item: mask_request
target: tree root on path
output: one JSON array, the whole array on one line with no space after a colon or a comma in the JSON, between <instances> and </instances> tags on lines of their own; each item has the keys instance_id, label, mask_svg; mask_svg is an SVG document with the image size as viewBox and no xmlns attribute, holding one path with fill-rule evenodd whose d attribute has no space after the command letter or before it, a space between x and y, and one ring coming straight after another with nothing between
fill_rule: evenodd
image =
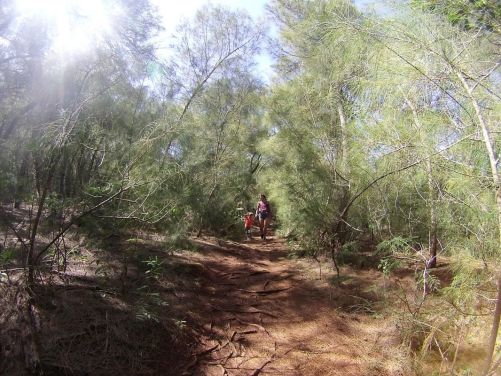
<instances>
[{"instance_id":1,"label":"tree root on path","mask_svg":"<svg viewBox=\"0 0 501 376\"><path fill-rule=\"evenodd\" d=\"M222 312L238 313L247 314L261 314L266 315L273 318L278 319L278 316L275 315L269 312L257 309L251 310L243 310L233 309L221 308L210 305L213 309Z\"/></svg>"},{"instance_id":2,"label":"tree root on path","mask_svg":"<svg viewBox=\"0 0 501 376\"><path fill-rule=\"evenodd\" d=\"M246 322L241 320L236 317L231 318L243 325L246 325L255 327L264 332L270 336L272 335L267 331L267 329L262 326L258 324Z\"/></svg>"},{"instance_id":3,"label":"tree root on path","mask_svg":"<svg viewBox=\"0 0 501 376\"><path fill-rule=\"evenodd\" d=\"M275 353L272 357L262 364L259 368L255 369L251 376L255 376L259 375L266 365L270 364L273 360L275 356Z\"/></svg>"},{"instance_id":4,"label":"tree root on path","mask_svg":"<svg viewBox=\"0 0 501 376\"><path fill-rule=\"evenodd\" d=\"M214 346L210 348L197 353L195 355L194 359L185 367L185 371L181 374L184 376L187 376L192 374L191 369L195 367L198 364L202 357L212 352L217 349L220 345L219 343Z\"/></svg>"},{"instance_id":5,"label":"tree root on path","mask_svg":"<svg viewBox=\"0 0 501 376\"><path fill-rule=\"evenodd\" d=\"M265 290L254 290L238 289L235 290L239 291L256 294L263 295L270 294L285 291L293 287L288 287L286 288L275 289Z\"/></svg>"},{"instance_id":6,"label":"tree root on path","mask_svg":"<svg viewBox=\"0 0 501 376\"><path fill-rule=\"evenodd\" d=\"M292 348L284 352L282 355L278 356L276 352L276 341L275 343L275 353L260 366L260 367L255 369L254 372L249 376L256 376L260 374L267 365L271 363L278 358L282 357L286 355L294 349L295 348Z\"/></svg>"},{"instance_id":7,"label":"tree root on path","mask_svg":"<svg viewBox=\"0 0 501 376\"><path fill-rule=\"evenodd\" d=\"M267 274L271 272L265 271L257 271L249 273L242 272L237 271L235 272L229 273L229 279L234 279L246 277L250 277L263 274Z\"/></svg>"}]
</instances>

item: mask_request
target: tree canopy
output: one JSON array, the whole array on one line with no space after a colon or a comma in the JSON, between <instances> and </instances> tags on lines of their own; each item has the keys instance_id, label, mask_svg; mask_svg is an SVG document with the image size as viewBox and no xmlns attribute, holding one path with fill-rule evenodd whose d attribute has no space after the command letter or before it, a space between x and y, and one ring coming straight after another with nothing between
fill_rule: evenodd
<instances>
[{"instance_id":1,"label":"tree canopy","mask_svg":"<svg viewBox=\"0 0 501 376\"><path fill-rule=\"evenodd\" d=\"M482 375L494 374L499 367L498 329L501 312L501 185L499 161L501 111L500 8L499 1L419 0L387 5L383 14L361 8L349 0L269 1L266 14L273 33L244 12L209 3L177 27L167 56L158 53L154 41L163 33L157 10L147 1L113 0L105 3L109 27L87 47L65 53L57 49L58 30L48 17L20 12L17 1L9 0L0 3L0 213L7 239L2 246L13 250L11 257L0 258L0 267L6 270L16 262L26 272L22 279L31 290L40 282L40 270L60 268L68 259L53 251L75 227L97 240L134 230L161 232L177 247L187 237L208 234L235 239L242 236L240 222L244 211L253 211L259 193L267 193L275 209L277 233L289 240L291 254L317 258L328 253L340 278L340 265L370 252L380 259L381 272L390 273L403 258L412 258L423 272L416 282L426 292L412 314L415 319L435 325L433 314L418 316L426 295L438 289L428 272L447 257L454 271L450 285L441 291L443 301L451 303L451 318L467 317L464 312L489 312L488 318L471 316L471 327L488 326ZM274 59L273 76L265 79L256 73L257 55L265 53ZM66 23L78 25L90 16L75 5L66 15ZM453 334L442 340L452 345L457 339ZM449 331L444 322L436 331Z\"/></svg>"}]
</instances>

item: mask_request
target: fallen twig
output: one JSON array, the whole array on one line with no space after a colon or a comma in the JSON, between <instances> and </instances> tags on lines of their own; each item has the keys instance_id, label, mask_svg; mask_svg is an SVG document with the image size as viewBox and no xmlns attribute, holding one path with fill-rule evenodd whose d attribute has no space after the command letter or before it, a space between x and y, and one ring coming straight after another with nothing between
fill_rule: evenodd
<instances>
[{"instance_id":1,"label":"fallen twig","mask_svg":"<svg viewBox=\"0 0 501 376\"><path fill-rule=\"evenodd\" d=\"M238 313L249 314L261 314L269 316L278 319L278 316L275 315L269 312L258 309L250 310L244 310L225 308L220 308L210 304L211 307L215 310L222 312Z\"/></svg>"},{"instance_id":2,"label":"fallen twig","mask_svg":"<svg viewBox=\"0 0 501 376\"><path fill-rule=\"evenodd\" d=\"M272 335L262 326L258 324L246 322L241 320L236 317L232 318L241 324L244 325L253 326L259 329L259 330L263 331L270 336Z\"/></svg>"},{"instance_id":3,"label":"fallen twig","mask_svg":"<svg viewBox=\"0 0 501 376\"><path fill-rule=\"evenodd\" d=\"M278 277L280 278L275 279L275 281L280 281L291 278L292 277L296 275L294 274L289 274L282 277Z\"/></svg>"},{"instance_id":4,"label":"fallen twig","mask_svg":"<svg viewBox=\"0 0 501 376\"><path fill-rule=\"evenodd\" d=\"M219 343L214 346L210 348L197 353L194 355L194 359L185 367L185 370L182 375L191 375L190 369L196 366L200 360L200 358L210 353L216 349L220 346Z\"/></svg>"},{"instance_id":5,"label":"fallen twig","mask_svg":"<svg viewBox=\"0 0 501 376\"><path fill-rule=\"evenodd\" d=\"M261 314L265 315L278 319L278 316L275 315L266 311L255 309L255 310L248 311L250 310L228 310L227 312L235 313L252 314Z\"/></svg>"},{"instance_id":6,"label":"fallen twig","mask_svg":"<svg viewBox=\"0 0 501 376\"><path fill-rule=\"evenodd\" d=\"M257 272L253 272L248 275L249 276L253 276L263 274L267 274L270 272L266 271L255 271Z\"/></svg>"},{"instance_id":7,"label":"fallen twig","mask_svg":"<svg viewBox=\"0 0 501 376\"><path fill-rule=\"evenodd\" d=\"M258 332L258 330L252 329L248 330L247 330L240 332L239 332L236 334L242 335L249 334L253 334Z\"/></svg>"},{"instance_id":8,"label":"fallen twig","mask_svg":"<svg viewBox=\"0 0 501 376\"><path fill-rule=\"evenodd\" d=\"M285 291L291 288L292 287L289 287L285 288L278 289L264 290L252 290L240 289L236 289L237 291L241 291L249 293L260 294L262 295L276 293L280 292Z\"/></svg>"},{"instance_id":9,"label":"fallen twig","mask_svg":"<svg viewBox=\"0 0 501 376\"><path fill-rule=\"evenodd\" d=\"M251 376L255 376L259 375L266 365L270 364L273 360L275 356L275 353L271 358L264 362L259 368L255 369Z\"/></svg>"},{"instance_id":10,"label":"fallen twig","mask_svg":"<svg viewBox=\"0 0 501 376\"><path fill-rule=\"evenodd\" d=\"M266 366L274 361L277 357L277 353L276 352L277 348L277 344L275 341L275 353L258 368L254 370L254 372L250 375L252 376L256 376L260 374L264 368ZM290 348L290 349L286 351L278 357L282 357L286 355L293 350L294 350L294 348Z\"/></svg>"}]
</instances>

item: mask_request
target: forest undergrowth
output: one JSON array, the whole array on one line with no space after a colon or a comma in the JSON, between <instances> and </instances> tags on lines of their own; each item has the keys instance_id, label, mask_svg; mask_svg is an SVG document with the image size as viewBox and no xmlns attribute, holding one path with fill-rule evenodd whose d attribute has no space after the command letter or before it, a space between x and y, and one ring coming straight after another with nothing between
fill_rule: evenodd
<instances>
[{"instance_id":1,"label":"forest undergrowth","mask_svg":"<svg viewBox=\"0 0 501 376\"><path fill-rule=\"evenodd\" d=\"M403 264L389 275L377 267L380 261L370 243L356 258L357 262L344 261L339 278L329 259L320 255L314 259L294 257L284 239L273 235L266 243L256 238L241 242L206 236L188 238L182 247L173 248L165 236L151 232L111 234L98 243L77 228L65 237L61 247L48 254L37 271L38 284L29 292L24 284L15 259L9 259L0 284L3 310L0 315L1 375L43 374L48 375L259 375L409 375L474 374L483 355L481 344L475 342L471 333L462 333L463 342L456 348L450 348L450 338L458 338L443 306L434 296L440 294L440 289L427 295L426 301L420 301L421 291L416 282L417 265ZM451 282L451 271L445 258L433 272L442 289ZM14 245L17 240L7 236L4 243ZM435 327L429 328L430 315L435 315Z\"/></svg>"}]
</instances>

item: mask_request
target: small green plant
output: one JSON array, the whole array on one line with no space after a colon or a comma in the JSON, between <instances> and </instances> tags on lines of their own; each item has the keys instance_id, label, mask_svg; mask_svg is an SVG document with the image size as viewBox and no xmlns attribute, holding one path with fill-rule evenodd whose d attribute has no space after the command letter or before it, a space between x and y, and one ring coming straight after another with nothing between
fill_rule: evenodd
<instances>
[{"instance_id":1,"label":"small green plant","mask_svg":"<svg viewBox=\"0 0 501 376\"><path fill-rule=\"evenodd\" d=\"M355 265L356 263L361 261L361 256L359 252L360 243L356 240L345 243L341 246L340 251L337 257L340 264L350 264Z\"/></svg>"},{"instance_id":2,"label":"small green plant","mask_svg":"<svg viewBox=\"0 0 501 376\"><path fill-rule=\"evenodd\" d=\"M140 305L137 309L136 314L136 319L140 321L150 321L159 322L157 315L152 312L148 310L148 307L144 305Z\"/></svg>"},{"instance_id":3,"label":"small green plant","mask_svg":"<svg viewBox=\"0 0 501 376\"><path fill-rule=\"evenodd\" d=\"M140 287L135 290L136 294L138 294L138 299L135 305L135 315L138 320L143 321L150 321L159 322L159 318L156 312L160 306L164 308L168 306L168 302L164 301L159 293L150 291L150 286L145 285Z\"/></svg>"},{"instance_id":4,"label":"small green plant","mask_svg":"<svg viewBox=\"0 0 501 376\"><path fill-rule=\"evenodd\" d=\"M405 253L411 250L411 246L413 242L413 238L406 238L398 236L391 239L385 240L379 243L376 248L376 253L380 255L387 255L397 253Z\"/></svg>"},{"instance_id":5,"label":"small green plant","mask_svg":"<svg viewBox=\"0 0 501 376\"><path fill-rule=\"evenodd\" d=\"M159 260L157 256L154 256L142 262L146 264L147 269L144 273L148 276L147 277L158 280L163 274L165 272L165 268L163 264L163 260Z\"/></svg>"},{"instance_id":6,"label":"small green plant","mask_svg":"<svg viewBox=\"0 0 501 376\"><path fill-rule=\"evenodd\" d=\"M426 289L427 292L438 291L440 287L440 280L435 276L426 271L426 272L418 274L417 283L419 288L422 289L425 287L424 284L426 284Z\"/></svg>"},{"instance_id":7,"label":"small green plant","mask_svg":"<svg viewBox=\"0 0 501 376\"><path fill-rule=\"evenodd\" d=\"M6 248L0 252L0 266L2 266L2 267L10 264L14 259L15 254L15 250L12 248Z\"/></svg>"},{"instance_id":8,"label":"small green plant","mask_svg":"<svg viewBox=\"0 0 501 376\"><path fill-rule=\"evenodd\" d=\"M391 257L386 257L381 259L378 265L378 269L380 269L385 277L387 277L396 269L400 266L400 265L399 261Z\"/></svg>"}]
</instances>

